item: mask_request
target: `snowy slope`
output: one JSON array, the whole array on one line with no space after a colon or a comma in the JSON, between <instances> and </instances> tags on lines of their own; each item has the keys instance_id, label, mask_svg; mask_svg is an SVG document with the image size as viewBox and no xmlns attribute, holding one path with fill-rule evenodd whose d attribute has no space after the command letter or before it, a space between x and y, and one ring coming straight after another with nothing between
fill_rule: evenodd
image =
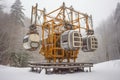
<instances>
[{"instance_id":1,"label":"snowy slope","mask_svg":"<svg viewBox=\"0 0 120 80\"><path fill-rule=\"evenodd\" d=\"M0 80L120 80L120 60L116 60L112 61L101 63L94 65L93 69L92 67L92 72L82 72L78 73L66 74L58 74L46 75L44 71L44 69L39 75L38 73L34 73L29 71L31 69L29 68L20 68L8 67L0 65Z\"/></svg>"}]
</instances>

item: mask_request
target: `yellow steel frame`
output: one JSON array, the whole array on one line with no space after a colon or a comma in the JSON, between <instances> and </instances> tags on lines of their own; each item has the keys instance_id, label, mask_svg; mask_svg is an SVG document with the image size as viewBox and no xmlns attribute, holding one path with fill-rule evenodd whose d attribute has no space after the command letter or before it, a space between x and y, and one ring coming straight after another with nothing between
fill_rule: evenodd
<instances>
[{"instance_id":1,"label":"yellow steel frame","mask_svg":"<svg viewBox=\"0 0 120 80\"><path fill-rule=\"evenodd\" d=\"M39 52L39 53L43 55L48 62L63 62L66 58L67 62L70 62L71 60L75 62L79 52L79 50L75 51L69 51L65 50L60 47L60 35L65 31L70 30L69 28L67 29L63 29L63 28L67 22L68 23L70 24L74 27L71 29L75 30L79 30L81 32L82 29L86 30L86 31L91 29L92 31L92 26L89 25L89 23L88 18L91 17L86 14L79 12L75 10L74 10L72 6L70 8L65 6L65 3L63 3L63 5L57 9L52 11L53 12L46 13L46 9L41 10L37 8L39 7L38 6L36 3L36 6L32 6L31 19L31 24L35 24L37 27L41 27L42 29L42 33L41 31L42 37L41 41L42 40L41 44L42 46ZM81 20L84 20L84 26L81 25Z\"/></svg>"}]
</instances>

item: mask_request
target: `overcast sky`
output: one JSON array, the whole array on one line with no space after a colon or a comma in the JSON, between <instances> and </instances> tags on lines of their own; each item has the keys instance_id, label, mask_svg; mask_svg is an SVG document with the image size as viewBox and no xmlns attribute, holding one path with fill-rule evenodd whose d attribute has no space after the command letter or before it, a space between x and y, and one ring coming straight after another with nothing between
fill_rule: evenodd
<instances>
[{"instance_id":1,"label":"overcast sky","mask_svg":"<svg viewBox=\"0 0 120 80\"><path fill-rule=\"evenodd\" d=\"M68 6L72 5L74 9L84 13L90 14L94 17L93 18L94 27L99 25L101 21L107 19L109 15L110 16L113 13L115 8L116 8L117 2L120 2L120 0L21 0L22 4L23 5L25 10L24 12L27 17L30 17L31 13L31 8L33 4L34 6L37 2L39 4L39 8L41 9L46 8L47 12L52 10L56 9L61 6L63 2L65 2L66 6L70 7ZM10 11L7 9L10 8L11 4L14 3L15 0L3 0L5 5L6 5L6 11Z\"/></svg>"}]
</instances>

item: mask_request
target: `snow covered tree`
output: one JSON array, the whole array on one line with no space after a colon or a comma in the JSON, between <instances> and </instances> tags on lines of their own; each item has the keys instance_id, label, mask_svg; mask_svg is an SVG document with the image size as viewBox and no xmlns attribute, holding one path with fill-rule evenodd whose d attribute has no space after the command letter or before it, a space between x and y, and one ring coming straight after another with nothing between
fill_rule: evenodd
<instances>
[{"instance_id":1,"label":"snow covered tree","mask_svg":"<svg viewBox=\"0 0 120 80\"><path fill-rule=\"evenodd\" d=\"M120 35L119 37L120 33L120 1L117 5L116 9L115 9L114 13L111 14L107 19L108 20L103 21L100 26L95 29L97 30L96 33L101 36L101 41L99 38L98 41L99 39L99 44L101 44L99 47L98 52L99 54L98 55L102 56L104 54L107 54L102 57L101 58L102 61L103 59L103 57L106 56L106 60L119 59L120 59ZM101 50L100 48L101 46ZM102 52L103 54L101 54Z\"/></svg>"},{"instance_id":2,"label":"snow covered tree","mask_svg":"<svg viewBox=\"0 0 120 80\"><path fill-rule=\"evenodd\" d=\"M23 9L24 11L22 4L21 6L21 1L20 0L16 0L15 2L11 7L11 16L13 20L15 23L15 24L19 24L23 26L24 26L24 23L23 23L25 15L24 16Z\"/></svg>"},{"instance_id":3,"label":"snow covered tree","mask_svg":"<svg viewBox=\"0 0 120 80\"><path fill-rule=\"evenodd\" d=\"M10 58L10 65L13 66L20 67L24 67L28 65L28 62L30 58L30 55L28 53L24 52L20 53L22 52L14 53L16 52L13 52L9 55L11 55Z\"/></svg>"},{"instance_id":4,"label":"snow covered tree","mask_svg":"<svg viewBox=\"0 0 120 80\"><path fill-rule=\"evenodd\" d=\"M117 44L116 44L118 48L119 56L120 54L120 35L119 37L120 31L120 3L118 3L115 11L114 17L115 19L114 18L115 22L116 29L115 33L116 31L117 41L116 40Z\"/></svg>"},{"instance_id":5,"label":"snow covered tree","mask_svg":"<svg viewBox=\"0 0 120 80\"><path fill-rule=\"evenodd\" d=\"M9 37L7 32L4 32L0 30L0 64L5 64L8 58L8 54L7 54L9 46Z\"/></svg>"},{"instance_id":6,"label":"snow covered tree","mask_svg":"<svg viewBox=\"0 0 120 80\"><path fill-rule=\"evenodd\" d=\"M118 25L118 22L120 22L120 3L118 3L116 8L115 15L115 20Z\"/></svg>"}]
</instances>

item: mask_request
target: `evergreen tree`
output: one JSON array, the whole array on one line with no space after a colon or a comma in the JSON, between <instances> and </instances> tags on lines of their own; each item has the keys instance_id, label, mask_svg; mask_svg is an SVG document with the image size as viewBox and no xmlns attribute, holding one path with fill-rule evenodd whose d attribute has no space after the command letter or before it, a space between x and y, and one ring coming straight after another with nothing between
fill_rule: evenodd
<instances>
[{"instance_id":1,"label":"evergreen tree","mask_svg":"<svg viewBox=\"0 0 120 80\"><path fill-rule=\"evenodd\" d=\"M115 30L117 38L117 42L116 40L117 44L118 50L120 56L120 35L119 37L120 31L120 3L118 2L115 12L114 16L115 20L114 18L115 22L115 29L117 30Z\"/></svg>"},{"instance_id":2,"label":"evergreen tree","mask_svg":"<svg viewBox=\"0 0 120 80\"><path fill-rule=\"evenodd\" d=\"M20 24L20 25L24 26L24 23L23 23L25 15L24 16L23 9L24 11L22 4L21 6L21 1L20 0L16 0L15 2L11 7L11 16L13 20L16 24Z\"/></svg>"},{"instance_id":3,"label":"evergreen tree","mask_svg":"<svg viewBox=\"0 0 120 80\"><path fill-rule=\"evenodd\" d=\"M116 8L115 15L115 19L116 23L120 22L120 3L118 3Z\"/></svg>"}]
</instances>

